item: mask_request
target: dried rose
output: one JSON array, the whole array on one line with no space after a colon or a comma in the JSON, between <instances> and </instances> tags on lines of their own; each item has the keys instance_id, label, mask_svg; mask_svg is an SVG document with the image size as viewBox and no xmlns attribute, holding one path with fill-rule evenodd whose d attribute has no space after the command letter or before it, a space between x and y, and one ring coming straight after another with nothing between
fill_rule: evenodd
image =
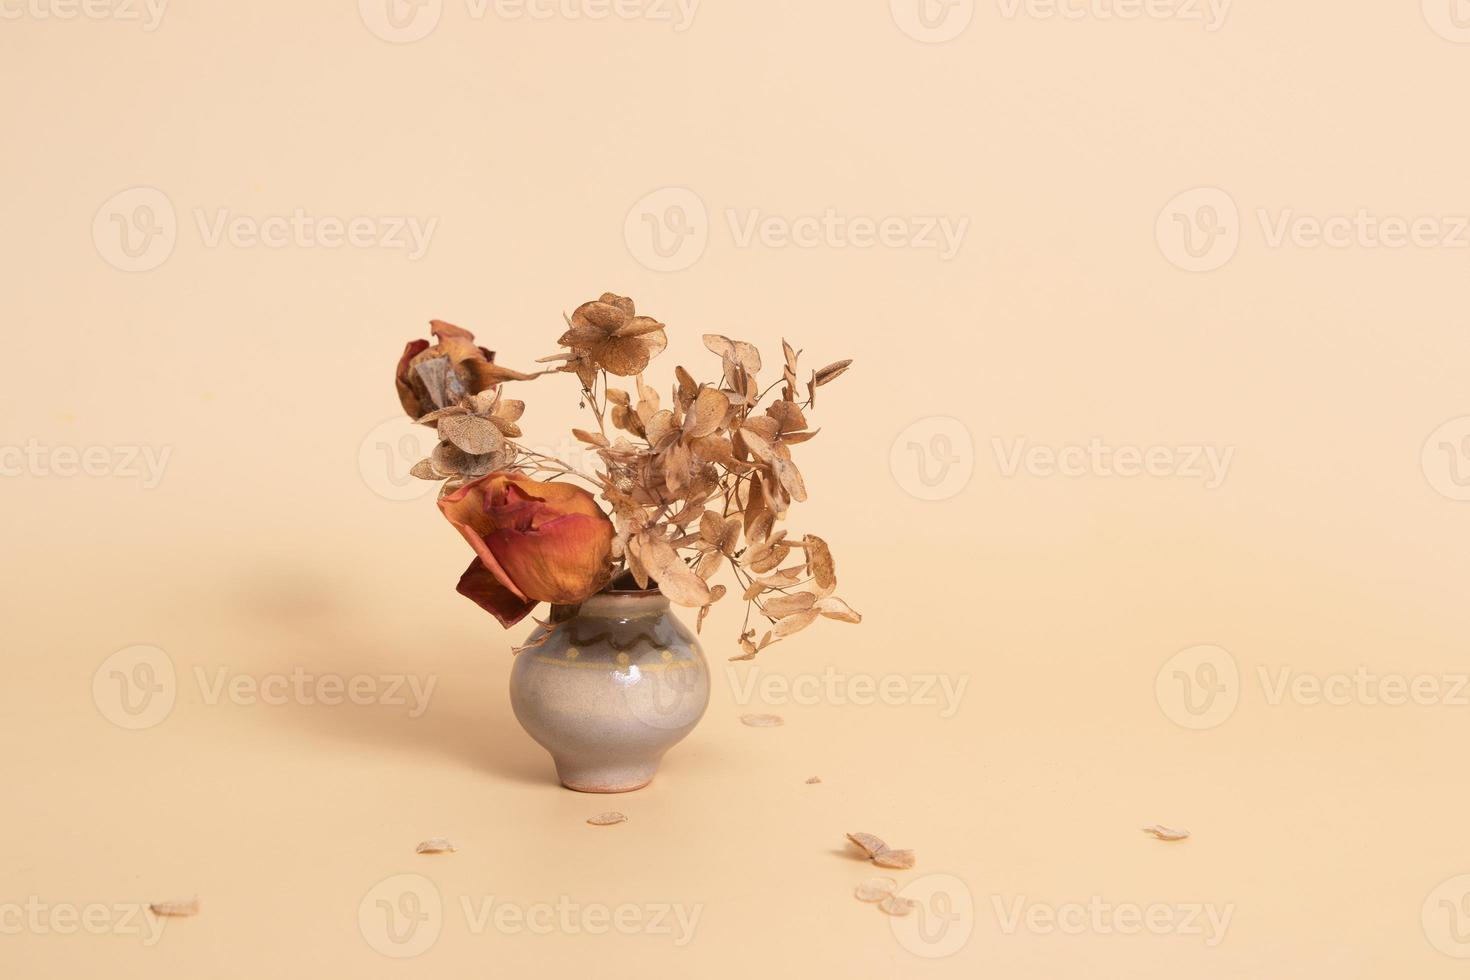
<instances>
[{"instance_id":1,"label":"dried rose","mask_svg":"<svg viewBox=\"0 0 1470 980\"><path fill-rule=\"evenodd\" d=\"M663 323L646 316L636 316L634 300L606 292L598 300L582 304L572 313L570 327L558 342L580 356L565 369L577 372L587 384L588 361L614 375L629 377L642 373L651 359L668 346Z\"/></svg>"},{"instance_id":2,"label":"dried rose","mask_svg":"<svg viewBox=\"0 0 1470 980\"><path fill-rule=\"evenodd\" d=\"M514 472L497 472L472 482L438 501L440 509L479 555L462 576L457 590L490 612L507 628L518 622L539 602L576 605L598 590L608 579L613 526L587 491L566 483L537 481Z\"/></svg>"},{"instance_id":3,"label":"dried rose","mask_svg":"<svg viewBox=\"0 0 1470 980\"><path fill-rule=\"evenodd\" d=\"M466 395L476 393L488 386L480 383L480 374L473 364L493 364L495 353L477 345L471 332L444 321L432 320L430 329L437 343L415 339L407 345L396 369L396 386L403 408L411 418L417 419L431 411L455 404Z\"/></svg>"}]
</instances>

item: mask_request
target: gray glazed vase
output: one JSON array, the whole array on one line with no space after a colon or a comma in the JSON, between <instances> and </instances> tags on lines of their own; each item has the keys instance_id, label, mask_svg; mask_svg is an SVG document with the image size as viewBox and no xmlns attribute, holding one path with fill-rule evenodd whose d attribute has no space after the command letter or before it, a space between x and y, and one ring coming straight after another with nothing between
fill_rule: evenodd
<instances>
[{"instance_id":1,"label":"gray glazed vase","mask_svg":"<svg viewBox=\"0 0 1470 980\"><path fill-rule=\"evenodd\" d=\"M707 661L693 634L670 612L668 600L656 590L642 591L606 591L590 597L569 614L561 610L544 642L537 643L548 631L539 625L515 660L510 679L511 705L521 726L552 755L561 784L579 792L616 793L640 789L651 781L665 752L695 728L709 701L710 679Z\"/></svg>"}]
</instances>

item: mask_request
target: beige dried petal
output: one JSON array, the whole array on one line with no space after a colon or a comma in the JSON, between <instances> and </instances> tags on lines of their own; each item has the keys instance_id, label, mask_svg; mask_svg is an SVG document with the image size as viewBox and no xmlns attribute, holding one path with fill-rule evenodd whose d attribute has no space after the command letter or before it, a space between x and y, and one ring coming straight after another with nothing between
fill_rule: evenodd
<instances>
[{"instance_id":1,"label":"beige dried petal","mask_svg":"<svg viewBox=\"0 0 1470 980\"><path fill-rule=\"evenodd\" d=\"M804 430L807 426L806 419L798 406L793 402L782 400L773 403L767 410L767 414L778 421L780 432L784 439L785 434Z\"/></svg>"},{"instance_id":2,"label":"beige dried petal","mask_svg":"<svg viewBox=\"0 0 1470 980\"><path fill-rule=\"evenodd\" d=\"M870 834L860 832L847 834L848 839L860 848L873 863L882 867L898 869L908 869L913 867L915 862L914 851L891 849L882 839Z\"/></svg>"},{"instance_id":3,"label":"beige dried petal","mask_svg":"<svg viewBox=\"0 0 1470 980\"><path fill-rule=\"evenodd\" d=\"M518 424L514 422L495 415L485 417L501 432L504 437L513 439L522 437L523 433Z\"/></svg>"},{"instance_id":4,"label":"beige dried petal","mask_svg":"<svg viewBox=\"0 0 1470 980\"><path fill-rule=\"evenodd\" d=\"M801 444L814 438L821 430L817 430L787 433L782 434L782 443L786 446L791 446Z\"/></svg>"},{"instance_id":5,"label":"beige dried petal","mask_svg":"<svg viewBox=\"0 0 1470 980\"><path fill-rule=\"evenodd\" d=\"M798 352L783 337L782 344L785 368L790 372L794 372L797 366Z\"/></svg>"},{"instance_id":6,"label":"beige dried petal","mask_svg":"<svg viewBox=\"0 0 1470 980\"><path fill-rule=\"evenodd\" d=\"M1166 841L1178 841L1187 839L1191 836L1189 830L1172 829L1159 824L1141 829L1146 833L1159 840Z\"/></svg>"},{"instance_id":7,"label":"beige dried petal","mask_svg":"<svg viewBox=\"0 0 1470 980\"><path fill-rule=\"evenodd\" d=\"M691 448L700 459L713 463L729 465L735 462L731 440L727 437L722 435L711 435L694 439L691 444Z\"/></svg>"},{"instance_id":8,"label":"beige dried petal","mask_svg":"<svg viewBox=\"0 0 1470 980\"><path fill-rule=\"evenodd\" d=\"M818 370L815 374L815 386L825 385L847 371L852 363L851 358L830 364Z\"/></svg>"},{"instance_id":9,"label":"beige dried petal","mask_svg":"<svg viewBox=\"0 0 1470 980\"><path fill-rule=\"evenodd\" d=\"M811 609L817 598L811 593L801 592L774 597L764 602L764 610L768 615L779 618Z\"/></svg>"},{"instance_id":10,"label":"beige dried petal","mask_svg":"<svg viewBox=\"0 0 1470 980\"><path fill-rule=\"evenodd\" d=\"M614 811L610 811L601 813L587 819L586 823L596 826L603 826L614 825L629 820L624 814Z\"/></svg>"},{"instance_id":11,"label":"beige dried petal","mask_svg":"<svg viewBox=\"0 0 1470 980\"><path fill-rule=\"evenodd\" d=\"M169 917L190 917L198 914L200 907L200 900L196 897L187 899L165 901L150 904L149 908L152 913L158 916Z\"/></svg>"},{"instance_id":12,"label":"beige dried petal","mask_svg":"<svg viewBox=\"0 0 1470 980\"><path fill-rule=\"evenodd\" d=\"M769 463L775 458L775 454L769 442L757 432L748 428L742 428L735 435L737 449L743 447L753 458Z\"/></svg>"},{"instance_id":13,"label":"beige dried petal","mask_svg":"<svg viewBox=\"0 0 1470 980\"><path fill-rule=\"evenodd\" d=\"M721 335L707 334L702 337L704 345L707 349L723 358L735 360L735 355L734 343L728 338Z\"/></svg>"},{"instance_id":14,"label":"beige dried petal","mask_svg":"<svg viewBox=\"0 0 1470 980\"><path fill-rule=\"evenodd\" d=\"M873 863L878 866L888 868L904 870L911 869L915 863L915 856L912 850L886 850L872 857Z\"/></svg>"},{"instance_id":15,"label":"beige dried petal","mask_svg":"<svg viewBox=\"0 0 1470 980\"><path fill-rule=\"evenodd\" d=\"M776 636L782 638L788 637L804 629L817 619L820 614L815 610L809 610L792 614L780 619L776 624L773 631Z\"/></svg>"},{"instance_id":16,"label":"beige dried petal","mask_svg":"<svg viewBox=\"0 0 1470 980\"><path fill-rule=\"evenodd\" d=\"M577 428L573 428L572 433L576 439L583 443L603 448L610 448L610 441L603 435L599 433L593 433Z\"/></svg>"},{"instance_id":17,"label":"beige dried petal","mask_svg":"<svg viewBox=\"0 0 1470 980\"><path fill-rule=\"evenodd\" d=\"M874 903L881 902L884 898L893 894L898 886L897 879L885 876L878 876L867 879L857 886L854 891L855 897L864 902Z\"/></svg>"},{"instance_id":18,"label":"beige dried petal","mask_svg":"<svg viewBox=\"0 0 1470 980\"><path fill-rule=\"evenodd\" d=\"M816 776L811 776L806 781L807 784L820 784L822 781L820 777Z\"/></svg>"},{"instance_id":19,"label":"beige dried petal","mask_svg":"<svg viewBox=\"0 0 1470 980\"><path fill-rule=\"evenodd\" d=\"M518 421L524 413L526 405L524 401L516 399L501 399L497 402L493 412L494 416L512 422Z\"/></svg>"},{"instance_id":20,"label":"beige dried petal","mask_svg":"<svg viewBox=\"0 0 1470 980\"><path fill-rule=\"evenodd\" d=\"M421 854L429 854L453 852L457 851L456 845L447 839L440 837L436 837L425 840L417 845L415 852Z\"/></svg>"},{"instance_id":21,"label":"beige dried petal","mask_svg":"<svg viewBox=\"0 0 1470 980\"><path fill-rule=\"evenodd\" d=\"M456 415L441 419L438 424L439 433L442 438L452 443L463 452L473 455L481 455L497 451L504 445L504 437L500 429L488 419L473 415Z\"/></svg>"},{"instance_id":22,"label":"beige dried petal","mask_svg":"<svg viewBox=\"0 0 1470 980\"><path fill-rule=\"evenodd\" d=\"M722 552L729 554L733 553L739 542L743 523L741 516L733 516L726 519L721 530L718 546Z\"/></svg>"},{"instance_id":23,"label":"beige dried petal","mask_svg":"<svg viewBox=\"0 0 1470 980\"><path fill-rule=\"evenodd\" d=\"M844 622L853 623L858 623L862 622L862 616L851 608L846 602L839 598L830 596L821 599L816 602L815 606L823 616Z\"/></svg>"},{"instance_id":24,"label":"beige dried petal","mask_svg":"<svg viewBox=\"0 0 1470 980\"><path fill-rule=\"evenodd\" d=\"M716 573L722 565L724 560L723 554L717 550L710 550L701 555L694 567L695 574L706 581Z\"/></svg>"},{"instance_id":25,"label":"beige dried petal","mask_svg":"<svg viewBox=\"0 0 1470 980\"><path fill-rule=\"evenodd\" d=\"M895 894L884 897L879 903L879 908L887 914L898 917L909 915L917 906L917 902Z\"/></svg>"},{"instance_id":26,"label":"beige dried petal","mask_svg":"<svg viewBox=\"0 0 1470 980\"><path fill-rule=\"evenodd\" d=\"M816 536L808 534L802 539L802 546L806 550L808 567L820 588L827 592L836 586L835 565L829 548L824 540Z\"/></svg>"},{"instance_id":27,"label":"beige dried petal","mask_svg":"<svg viewBox=\"0 0 1470 980\"><path fill-rule=\"evenodd\" d=\"M768 443L774 441L780 433L780 425L777 420L769 416L759 416L745 419L739 431L743 432L754 432Z\"/></svg>"},{"instance_id":28,"label":"beige dried petal","mask_svg":"<svg viewBox=\"0 0 1470 980\"><path fill-rule=\"evenodd\" d=\"M718 546L721 540L724 524L724 517L714 510L705 510L702 514L700 520L700 533L703 540L713 546Z\"/></svg>"},{"instance_id":29,"label":"beige dried petal","mask_svg":"<svg viewBox=\"0 0 1470 980\"><path fill-rule=\"evenodd\" d=\"M888 846L882 839L870 834L862 832L854 832L846 835L849 840L863 850L868 859L887 850Z\"/></svg>"},{"instance_id":30,"label":"beige dried petal","mask_svg":"<svg viewBox=\"0 0 1470 980\"><path fill-rule=\"evenodd\" d=\"M660 589L669 600L677 604L692 607L700 607L710 603L710 591L708 585L682 561L660 528L644 529L639 538L639 556L657 581Z\"/></svg>"},{"instance_id":31,"label":"beige dried petal","mask_svg":"<svg viewBox=\"0 0 1470 980\"><path fill-rule=\"evenodd\" d=\"M740 717L741 722L748 727L778 727L784 725L784 719L780 716L772 714L745 714Z\"/></svg>"},{"instance_id":32,"label":"beige dried petal","mask_svg":"<svg viewBox=\"0 0 1470 980\"><path fill-rule=\"evenodd\" d=\"M622 338L631 337L637 337L664 329L665 325L650 317L638 316L631 319L613 331L613 336Z\"/></svg>"},{"instance_id":33,"label":"beige dried petal","mask_svg":"<svg viewBox=\"0 0 1470 980\"><path fill-rule=\"evenodd\" d=\"M426 425L434 423L451 416L461 416L469 413L469 409L462 405L455 405L432 411L416 419L417 423Z\"/></svg>"},{"instance_id":34,"label":"beige dried petal","mask_svg":"<svg viewBox=\"0 0 1470 980\"><path fill-rule=\"evenodd\" d=\"M791 552L791 546L783 544L775 548L767 555L756 561L750 563L749 568L753 573L762 574L772 571L784 562Z\"/></svg>"},{"instance_id":35,"label":"beige dried petal","mask_svg":"<svg viewBox=\"0 0 1470 980\"><path fill-rule=\"evenodd\" d=\"M793 500L801 502L808 500L807 492L802 475L794 463L778 456L772 462L773 468L782 486Z\"/></svg>"},{"instance_id":36,"label":"beige dried petal","mask_svg":"<svg viewBox=\"0 0 1470 980\"><path fill-rule=\"evenodd\" d=\"M701 389L691 405L683 426L685 436L691 439L700 438L714 434L722 425L730 408L727 397L716 389L706 387Z\"/></svg>"},{"instance_id":37,"label":"beige dried petal","mask_svg":"<svg viewBox=\"0 0 1470 980\"><path fill-rule=\"evenodd\" d=\"M410 471L410 475L418 479L427 480L438 480L444 478L444 474L442 474L435 468L432 460L427 458L420 461L413 466Z\"/></svg>"}]
</instances>

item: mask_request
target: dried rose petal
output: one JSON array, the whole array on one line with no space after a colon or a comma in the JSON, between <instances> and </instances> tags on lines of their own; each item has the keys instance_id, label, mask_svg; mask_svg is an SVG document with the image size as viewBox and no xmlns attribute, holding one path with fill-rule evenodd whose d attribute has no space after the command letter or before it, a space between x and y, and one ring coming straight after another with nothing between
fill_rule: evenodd
<instances>
[{"instance_id":1,"label":"dried rose petal","mask_svg":"<svg viewBox=\"0 0 1470 980\"><path fill-rule=\"evenodd\" d=\"M879 876L868 879L856 887L854 894L860 901L872 903L876 903L893 894L898 885L897 880L886 876Z\"/></svg>"},{"instance_id":2,"label":"dried rose petal","mask_svg":"<svg viewBox=\"0 0 1470 980\"><path fill-rule=\"evenodd\" d=\"M780 716L772 714L743 714L740 719L743 724L750 727L776 727L784 725L784 719Z\"/></svg>"},{"instance_id":3,"label":"dried rose petal","mask_svg":"<svg viewBox=\"0 0 1470 980\"><path fill-rule=\"evenodd\" d=\"M913 850L887 850L872 857L873 863L878 866L888 868L904 870L911 869L915 863L915 856Z\"/></svg>"},{"instance_id":4,"label":"dried rose petal","mask_svg":"<svg viewBox=\"0 0 1470 980\"><path fill-rule=\"evenodd\" d=\"M892 849L881 839L868 833L848 833L848 838L863 851L874 864L882 867L907 870L913 867L915 863L914 851Z\"/></svg>"},{"instance_id":5,"label":"dried rose petal","mask_svg":"<svg viewBox=\"0 0 1470 980\"><path fill-rule=\"evenodd\" d=\"M198 914L200 907L199 898L194 898L153 903L149 907L150 911L159 916L174 917L190 917Z\"/></svg>"},{"instance_id":6,"label":"dried rose petal","mask_svg":"<svg viewBox=\"0 0 1470 980\"><path fill-rule=\"evenodd\" d=\"M1141 829L1160 841L1175 841L1184 840L1190 837L1190 832L1186 830L1171 829L1162 825L1155 825Z\"/></svg>"},{"instance_id":7,"label":"dried rose petal","mask_svg":"<svg viewBox=\"0 0 1470 980\"><path fill-rule=\"evenodd\" d=\"M416 853L441 853L458 851L456 845L445 838L437 837L423 841L416 846Z\"/></svg>"},{"instance_id":8,"label":"dried rose petal","mask_svg":"<svg viewBox=\"0 0 1470 980\"><path fill-rule=\"evenodd\" d=\"M847 834L848 839L864 851L867 857L871 858L887 850L889 845L874 835L859 832Z\"/></svg>"},{"instance_id":9,"label":"dried rose petal","mask_svg":"<svg viewBox=\"0 0 1470 980\"><path fill-rule=\"evenodd\" d=\"M586 823L596 826L603 826L612 825L627 821L628 819L624 814L614 811L608 811L589 818Z\"/></svg>"},{"instance_id":10,"label":"dried rose petal","mask_svg":"<svg viewBox=\"0 0 1470 980\"><path fill-rule=\"evenodd\" d=\"M893 894L882 899L879 904L879 908L887 914L900 917L910 914L917 906L916 901Z\"/></svg>"}]
</instances>

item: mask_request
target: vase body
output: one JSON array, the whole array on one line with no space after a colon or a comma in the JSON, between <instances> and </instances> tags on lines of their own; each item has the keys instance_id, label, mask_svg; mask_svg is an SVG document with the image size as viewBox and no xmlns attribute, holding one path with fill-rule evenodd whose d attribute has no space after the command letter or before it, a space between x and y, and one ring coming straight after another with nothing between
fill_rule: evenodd
<instances>
[{"instance_id":1,"label":"vase body","mask_svg":"<svg viewBox=\"0 0 1470 980\"><path fill-rule=\"evenodd\" d=\"M602 793L628 792L650 783L665 752L689 733L701 718L709 701L710 679L707 661L693 634L671 614L667 598L653 592L606 592L590 597L572 614L548 628L538 626L514 661L510 682L511 705L520 725L552 755L561 784L576 791Z\"/></svg>"}]
</instances>

